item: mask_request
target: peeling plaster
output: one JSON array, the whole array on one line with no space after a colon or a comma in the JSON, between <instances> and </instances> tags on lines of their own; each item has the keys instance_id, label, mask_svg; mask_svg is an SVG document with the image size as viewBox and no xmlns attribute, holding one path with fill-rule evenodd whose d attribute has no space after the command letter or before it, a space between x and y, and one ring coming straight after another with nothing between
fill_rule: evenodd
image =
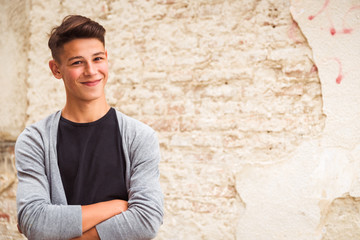
<instances>
[{"instance_id":1,"label":"peeling plaster","mask_svg":"<svg viewBox=\"0 0 360 240\"><path fill-rule=\"evenodd\" d=\"M360 86L359 82L360 72L358 65L360 58L359 52L360 46L360 26L359 21L360 5L360 1L343 1L337 0L325 1L293 0L290 10L295 20L298 24L312 49L316 66L317 66L322 87L322 93L324 105L323 110L327 117L326 126L324 132L325 145L330 146L340 146L347 149L353 149L360 140L360 122L355 120L360 116L360 100L359 96Z\"/></svg>"},{"instance_id":2,"label":"peeling plaster","mask_svg":"<svg viewBox=\"0 0 360 240\"><path fill-rule=\"evenodd\" d=\"M360 198L354 198L347 194L346 193L343 197L335 198L330 204L327 212L322 217L323 228L322 229L323 235L322 240L337 240L360 239L360 230L359 225L360 221L360 217L358 213L360 212Z\"/></svg>"},{"instance_id":3,"label":"peeling plaster","mask_svg":"<svg viewBox=\"0 0 360 240\"><path fill-rule=\"evenodd\" d=\"M294 20L294 25L298 25L312 50L315 66L318 71L322 89L323 105L323 112L327 115L325 127L321 135L303 142L294 153L284 157L284 161L269 166L248 166L238 173L236 180L236 188L246 205L245 213L240 217L237 229L237 239L307 239L358 239L360 229L356 211L348 209L358 208L358 200L353 197L360 194L360 166L359 161L360 123L359 119L360 115L360 69L357 65L360 61L360 26L357 15L349 13L360 13L360 1L353 1L327 0L323 1L301 0L292 0L290 9ZM339 238L342 231L347 231L347 237ZM336 221L338 215L342 215L342 220ZM290 31L289 38L293 37ZM343 214L342 209L347 212Z\"/></svg>"},{"instance_id":4,"label":"peeling plaster","mask_svg":"<svg viewBox=\"0 0 360 240\"><path fill-rule=\"evenodd\" d=\"M360 70L356 65L360 61L359 57L360 47L359 43L360 35L358 19L355 15L350 16L349 13L358 9L360 1L340 1L330 0L314 2L309 1L292 0L291 12L313 51L315 62L318 68L322 89L322 93L324 105L323 110L327 117L326 123L320 146L321 150L316 157L319 163L312 175L312 181L318 185L314 188L320 190L319 207L321 211L322 217L319 223L320 228L327 224L329 212L334 211L334 202L355 188L354 194L358 194L359 184L359 155L350 152L358 147L360 132L360 126L357 120L360 114L359 82ZM338 224L337 229L348 228ZM330 239L327 234L323 239ZM345 18L348 25L345 27ZM323 4L320 9L318 4Z\"/></svg>"}]
</instances>

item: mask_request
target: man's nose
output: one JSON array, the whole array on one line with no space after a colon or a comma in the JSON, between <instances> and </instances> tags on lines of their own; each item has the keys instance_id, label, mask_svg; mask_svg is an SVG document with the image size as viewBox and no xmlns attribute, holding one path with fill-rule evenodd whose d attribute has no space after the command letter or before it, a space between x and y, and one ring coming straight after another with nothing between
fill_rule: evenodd
<instances>
[{"instance_id":1,"label":"man's nose","mask_svg":"<svg viewBox=\"0 0 360 240\"><path fill-rule=\"evenodd\" d=\"M96 72L96 68L93 63L87 63L85 69L85 75L94 75Z\"/></svg>"}]
</instances>

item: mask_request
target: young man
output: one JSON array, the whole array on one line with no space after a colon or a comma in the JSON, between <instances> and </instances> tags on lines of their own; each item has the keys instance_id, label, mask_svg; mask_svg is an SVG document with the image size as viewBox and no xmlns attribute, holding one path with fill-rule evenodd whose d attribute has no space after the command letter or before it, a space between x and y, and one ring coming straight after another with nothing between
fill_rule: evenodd
<instances>
[{"instance_id":1,"label":"young man","mask_svg":"<svg viewBox=\"0 0 360 240\"><path fill-rule=\"evenodd\" d=\"M104 38L105 30L101 25L83 16L73 15L65 18L61 25L52 30L49 41L49 45L53 58L48 64L55 78L63 80L66 93L66 103L63 109L26 128L17 139L15 150L16 164L18 172L18 183L17 200L19 229L29 239L146 239L154 238L162 222L163 214L163 198L160 187L158 166L160 155L156 133L148 126L117 111L109 106L105 97L104 88L108 78L108 64Z\"/></svg>"}]
</instances>

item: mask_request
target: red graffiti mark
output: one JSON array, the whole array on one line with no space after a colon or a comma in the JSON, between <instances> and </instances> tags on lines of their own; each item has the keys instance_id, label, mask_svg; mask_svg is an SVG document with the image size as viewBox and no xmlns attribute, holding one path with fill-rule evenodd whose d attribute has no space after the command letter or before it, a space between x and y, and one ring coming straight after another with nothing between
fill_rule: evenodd
<instances>
[{"instance_id":1,"label":"red graffiti mark","mask_svg":"<svg viewBox=\"0 0 360 240\"><path fill-rule=\"evenodd\" d=\"M4 219L8 221L9 223L10 219L10 216L8 214L4 213L0 213L0 219Z\"/></svg>"},{"instance_id":2,"label":"red graffiti mark","mask_svg":"<svg viewBox=\"0 0 360 240\"><path fill-rule=\"evenodd\" d=\"M337 32L334 26L332 19L328 16L328 20L330 25L330 33L333 37Z\"/></svg>"},{"instance_id":3,"label":"red graffiti mark","mask_svg":"<svg viewBox=\"0 0 360 240\"><path fill-rule=\"evenodd\" d=\"M299 27L296 21L293 21L292 25L291 26L288 31L288 37L296 43L301 43L302 41L303 40L298 37L300 35L296 33L298 32Z\"/></svg>"},{"instance_id":4,"label":"red graffiti mark","mask_svg":"<svg viewBox=\"0 0 360 240\"><path fill-rule=\"evenodd\" d=\"M341 83L343 77L340 73L336 79L336 83L339 84Z\"/></svg>"},{"instance_id":5,"label":"red graffiti mark","mask_svg":"<svg viewBox=\"0 0 360 240\"><path fill-rule=\"evenodd\" d=\"M316 65L314 63L310 71L310 73L314 73L318 72L318 69Z\"/></svg>"},{"instance_id":6,"label":"red graffiti mark","mask_svg":"<svg viewBox=\"0 0 360 240\"><path fill-rule=\"evenodd\" d=\"M353 11L359 9L360 9L360 5L356 5L356 6L351 7L346 13L343 20L342 25L342 29L343 27L342 32L344 34L351 34L354 29L352 28L347 28L346 25L346 19L349 14Z\"/></svg>"},{"instance_id":7,"label":"red graffiti mark","mask_svg":"<svg viewBox=\"0 0 360 240\"><path fill-rule=\"evenodd\" d=\"M352 28L346 27L346 19L349 14L353 11L359 9L360 9L360 5L356 5L356 6L351 7L346 13L343 19L342 26L342 30L340 31L336 30L336 28L335 28L331 18L328 16L329 21L330 25L330 29L329 30L331 35L333 36L336 34L350 34L352 33L354 29ZM307 19L312 20L326 10L330 2L330 0L325 0L325 1L321 9L314 15L310 15Z\"/></svg>"},{"instance_id":8,"label":"red graffiti mark","mask_svg":"<svg viewBox=\"0 0 360 240\"><path fill-rule=\"evenodd\" d=\"M335 80L335 81L337 84L341 84L344 78L342 63L339 58L335 57L331 57L333 58L326 58L326 60L323 60L327 63L331 61L335 61L338 65L339 66L338 69L338 74ZM333 66L329 66L332 67L333 69Z\"/></svg>"},{"instance_id":9,"label":"red graffiti mark","mask_svg":"<svg viewBox=\"0 0 360 240\"><path fill-rule=\"evenodd\" d=\"M332 27L331 29L330 27L330 33L331 35L335 35L336 33L336 29Z\"/></svg>"},{"instance_id":10,"label":"red graffiti mark","mask_svg":"<svg viewBox=\"0 0 360 240\"><path fill-rule=\"evenodd\" d=\"M342 67L341 61L337 58L334 58L334 60L338 63L339 67L339 71L338 75L336 79L336 83L339 84L340 84L343 78Z\"/></svg>"},{"instance_id":11,"label":"red graffiti mark","mask_svg":"<svg viewBox=\"0 0 360 240\"><path fill-rule=\"evenodd\" d=\"M324 11L327 7L330 1L331 0L325 0L325 1L322 8L314 15L311 15L307 18L310 20L312 20Z\"/></svg>"},{"instance_id":12,"label":"red graffiti mark","mask_svg":"<svg viewBox=\"0 0 360 240\"><path fill-rule=\"evenodd\" d=\"M344 28L342 32L342 33L347 34L352 34L350 33L354 30L352 29L350 29Z\"/></svg>"},{"instance_id":13,"label":"red graffiti mark","mask_svg":"<svg viewBox=\"0 0 360 240\"><path fill-rule=\"evenodd\" d=\"M325 11L325 10L328 6L330 2L330 0L325 0L325 1L321 9L314 15L311 15L307 18L310 20L312 20L323 12ZM330 34L334 36L336 34L336 30L332 21L330 18L331 17L327 17L329 18L330 26Z\"/></svg>"}]
</instances>

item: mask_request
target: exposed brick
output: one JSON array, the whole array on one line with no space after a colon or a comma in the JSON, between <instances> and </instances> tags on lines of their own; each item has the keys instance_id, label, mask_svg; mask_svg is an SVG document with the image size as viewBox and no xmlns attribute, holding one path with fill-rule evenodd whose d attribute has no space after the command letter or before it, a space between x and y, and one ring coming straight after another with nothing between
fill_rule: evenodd
<instances>
[{"instance_id":1,"label":"exposed brick","mask_svg":"<svg viewBox=\"0 0 360 240\"><path fill-rule=\"evenodd\" d=\"M312 58L312 52L301 32L290 16L289 2L281 0L241 1L215 0L183 1L162 0L156 1L99 1L95 4L84 4L83 0L77 2L66 0L60 2L33 0L30 4L30 33L26 54L37 61L28 61L26 82L27 94L24 98L27 103L27 125L63 107L65 95L61 81L54 80L48 68L49 52L47 48L47 34L54 24L60 23L62 16L75 12L86 15L100 22L107 29L106 42L109 55L109 79L106 91L109 104L130 116L145 122L158 132L162 158L160 165L161 182L165 196L165 220L157 239L235 239L236 223L241 216L244 207L234 186L233 171L241 169L242 164L267 164L277 162L280 158L288 155L306 138L319 135L325 126L325 116L322 112L321 88L316 67ZM12 181L15 172L12 163L0 164L0 181ZM1 204L0 212L9 214L11 224L16 222L14 206ZM0 197L6 202L15 203L14 183ZM5 235L9 240L17 230L12 228ZM9 226L0 224L0 232ZM9 146L0 152L11 151ZM58 14L54 14L54 9L58 9Z\"/></svg>"},{"instance_id":2,"label":"exposed brick","mask_svg":"<svg viewBox=\"0 0 360 240\"><path fill-rule=\"evenodd\" d=\"M9 188L13 185L16 179L15 161L14 154L14 142L0 142L0 195Z\"/></svg>"},{"instance_id":3,"label":"exposed brick","mask_svg":"<svg viewBox=\"0 0 360 240\"><path fill-rule=\"evenodd\" d=\"M359 209L359 203L360 199L352 197L347 195L343 197L335 199L333 202L329 203L328 209L324 209L327 213L323 218L323 223L324 227L322 240L337 240L356 239L360 239L360 218L358 215Z\"/></svg>"},{"instance_id":4,"label":"exposed brick","mask_svg":"<svg viewBox=\"0 0 360 240\"><path fill-rule=\"evenodd\" d=\"M4 213L1 213L0 211L0 221L3 220L7 221L8 223L10 220L10 216L8 214Z\"/></svg>"},{"instance_id":5,"label":"exposed brick","mask_svg":"<svg viewBox=\"0 0 360 240\"><path fill-rule=\"evenodd\" d=\"M185 163L180 166L174 162L163 164L161 167L163 174L161 174L162 184L166 196L175 197L180 195L184 197L212 197L235 198L236 192L234 184L234 179L232 176L231 169L227 169L225 164L223 167L214 165L213 168L203 168L202 164ZM177 185L170 184L175 180L179 184ZM188 181L187 178L193 179L193 181Z\"/></svg>"},{"instance_id":6,"label":"exposed brick","mask_svg":"<svg viewBox=\"0 0 360 240\"><path fill-rule=\"evenodd\" d=\"M167 114L172 115L183 115L185 112L185 108L184 104L181 102L177 103L168 104L167 110Z\"/></svg>"},{"instance_id":7,"label":"exposed brick","mask_svg":"<svg viewBox=\"0 0 360 240\"><path fill-rule=\"evenodd\" d=\"M141 121L147 124L153 128L154 128L155 131L162 132L174 132L178 131L179 127L179 123L177 119L173 119L157 118L151 118L153 119L147 118L139 118Z\"/></svg>"}]
</instances>

